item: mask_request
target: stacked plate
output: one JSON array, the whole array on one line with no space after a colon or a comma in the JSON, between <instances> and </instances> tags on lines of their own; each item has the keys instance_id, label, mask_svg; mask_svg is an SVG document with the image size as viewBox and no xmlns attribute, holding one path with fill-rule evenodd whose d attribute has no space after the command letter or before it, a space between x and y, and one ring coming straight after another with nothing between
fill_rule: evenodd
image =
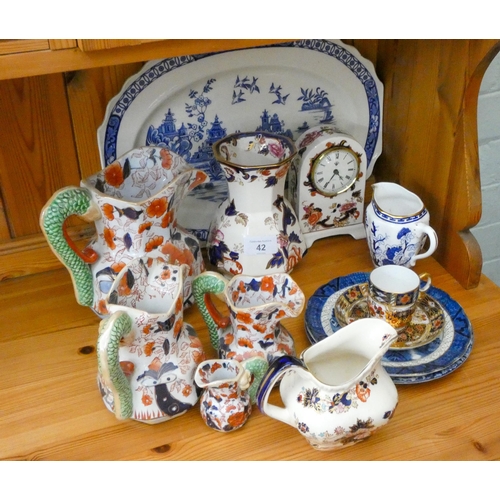
<instances>
[{"instance_id":1,"label":"stacked plate","mask_svg":"<svg viewBox=\"0 0 500 500\"><path fill-rule=\"evenodd\" d=\"M442 314L435 313L434 319L439 318L439 326L429 326L428 330L439 329L433 332L433 340L422 345L417 340L415 347L407 346L389 349L381 362L396 384L412 384L426 382L441 378L459 368L467 359L472 349L474 339L471 324L462 307L445 292L432 286L426 293L428 298L421 309L426 309L431 302L433 311L440 310ZM346 321L357 319L353 315L363 317L363 298L354 301L355 305L351 310L351 318L346 317L345 308L336 308L336 304L352 292L354 297L368 280L368 273L354 273L336 278L319 288L308 301L305 314L306 331L309 341L314 344L339 330Z\"/></svg>"}]
</instances>

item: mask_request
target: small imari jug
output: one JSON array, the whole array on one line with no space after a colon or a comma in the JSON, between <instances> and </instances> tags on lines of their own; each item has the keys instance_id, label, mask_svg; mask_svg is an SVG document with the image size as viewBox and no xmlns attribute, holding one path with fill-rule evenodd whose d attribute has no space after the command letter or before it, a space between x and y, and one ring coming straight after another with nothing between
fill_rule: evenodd
<instances>
[{"instance_id":1,"label":"small imari jug","mask_svg":"<svg viewBox=\"0 0 500 500\"><path fill-rule=\"evenodd\" d=\"M221 432L229 432L240 428L244 425L251 413L252 405L248 391L252 378L251 373L247 370L237 360L211 360L201 363L198 367L195 374L195 383L204 390L200 400L200 413L207 426Z\"/></svg>"}]
</instances>

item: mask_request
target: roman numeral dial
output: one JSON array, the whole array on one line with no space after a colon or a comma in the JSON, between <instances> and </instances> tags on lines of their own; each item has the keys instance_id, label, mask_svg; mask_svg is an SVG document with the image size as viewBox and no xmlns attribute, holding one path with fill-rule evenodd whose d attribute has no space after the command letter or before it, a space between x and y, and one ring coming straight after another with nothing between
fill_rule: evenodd
<instances>
[{"instance_id":1,"label":"roman numeral dial","mask_svg":"<svg viewBox=\"0 0 500 500\"><path fill-rule=\"evenodd\" d=\"M360 155L347 146L341 144L330 147L316 156L313 160L311 172L311 183L315 190L326 196L332 197L349 189L354 183L358 176L360 168Z\"/></svg>"}]
</instances>

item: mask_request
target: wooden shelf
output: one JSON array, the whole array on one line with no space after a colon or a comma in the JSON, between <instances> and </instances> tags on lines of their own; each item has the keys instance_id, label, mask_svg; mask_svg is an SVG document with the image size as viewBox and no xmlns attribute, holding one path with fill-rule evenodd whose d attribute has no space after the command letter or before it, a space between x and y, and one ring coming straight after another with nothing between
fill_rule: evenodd
<instances>
[{"instance_id":1,"label":"wooden shelf","mask_svg":"<svg viewBox=\"0 0 500 500\"><path fill-rule=\"evenodd\" d=\"M9 41L9 46L3 50L0 43L0 80L30 77L50 74L82 70L106 66L111 66L186 55L215 52L283 42L288 40L280 39L239 40L223 39L174 39L153 41L143 40L80 40L72 46L66 43L63 51L60 46L53 50L56 41L41 40L31 46L37 50L29 50L29 41Z\"/></svg>"},{"instance_id":2,"label":"wooden shelf","mask_svg":"<svg viewBox=\"0 0 500 500\"><path fill-rule=\"evenodd\" d=\"M500 319L500 289L483 276L475 289L466 290L431 258L418 262L417 272L430 271L434 285L444 290L463 307L473 326L475 342L470 358L456 371L441 379L426 383L398 387L399 404L393 419L365 442L339 451L321 452L314 450L295 429L261 414L255 406L249 420L242 429L229 434L215 432L203 423L197 406L184 415L163 424L149 425L133 421L119 421L105 408L96 384L97 363L95 350L99 320L90 309L77 305L68 273L64 270L30 276L1 283L2 312L0 412L2 416L0 431L0 459L9 460L384 460L500 460L500 427L496 417L500 412L500 401L495 392L500 375L500 338L497 332ZM334 278L356 271L369 271L371 267L366 241L343 236L317 241L292 273L308 299L320 285ZM194 326L210 358L216 357L209 340L208 331L194 306L185 313L185 320ZM303 315L283 322L293 335L298 353L308 346ZM278 394L276 389L271 396L276 403Z\"/></svg>"}]
</instances>

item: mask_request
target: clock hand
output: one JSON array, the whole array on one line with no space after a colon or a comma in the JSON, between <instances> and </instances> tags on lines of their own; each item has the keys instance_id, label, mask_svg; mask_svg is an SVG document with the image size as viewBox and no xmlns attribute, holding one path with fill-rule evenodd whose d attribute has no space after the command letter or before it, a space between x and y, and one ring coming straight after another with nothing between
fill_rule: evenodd
<instances>
[{"instance_id":1,"label":"clock hand","mask_svg":"<svg viewBox=\"0 0 500 500\"><path fill-rule=\"evenodd\" d=\"M340 175L338 169L335 169L331 177L325 184L325 189L329 184L333 179L337 174L339 176L340 180L344 180L343 179Z\"/></svg>"}]
</instances>

